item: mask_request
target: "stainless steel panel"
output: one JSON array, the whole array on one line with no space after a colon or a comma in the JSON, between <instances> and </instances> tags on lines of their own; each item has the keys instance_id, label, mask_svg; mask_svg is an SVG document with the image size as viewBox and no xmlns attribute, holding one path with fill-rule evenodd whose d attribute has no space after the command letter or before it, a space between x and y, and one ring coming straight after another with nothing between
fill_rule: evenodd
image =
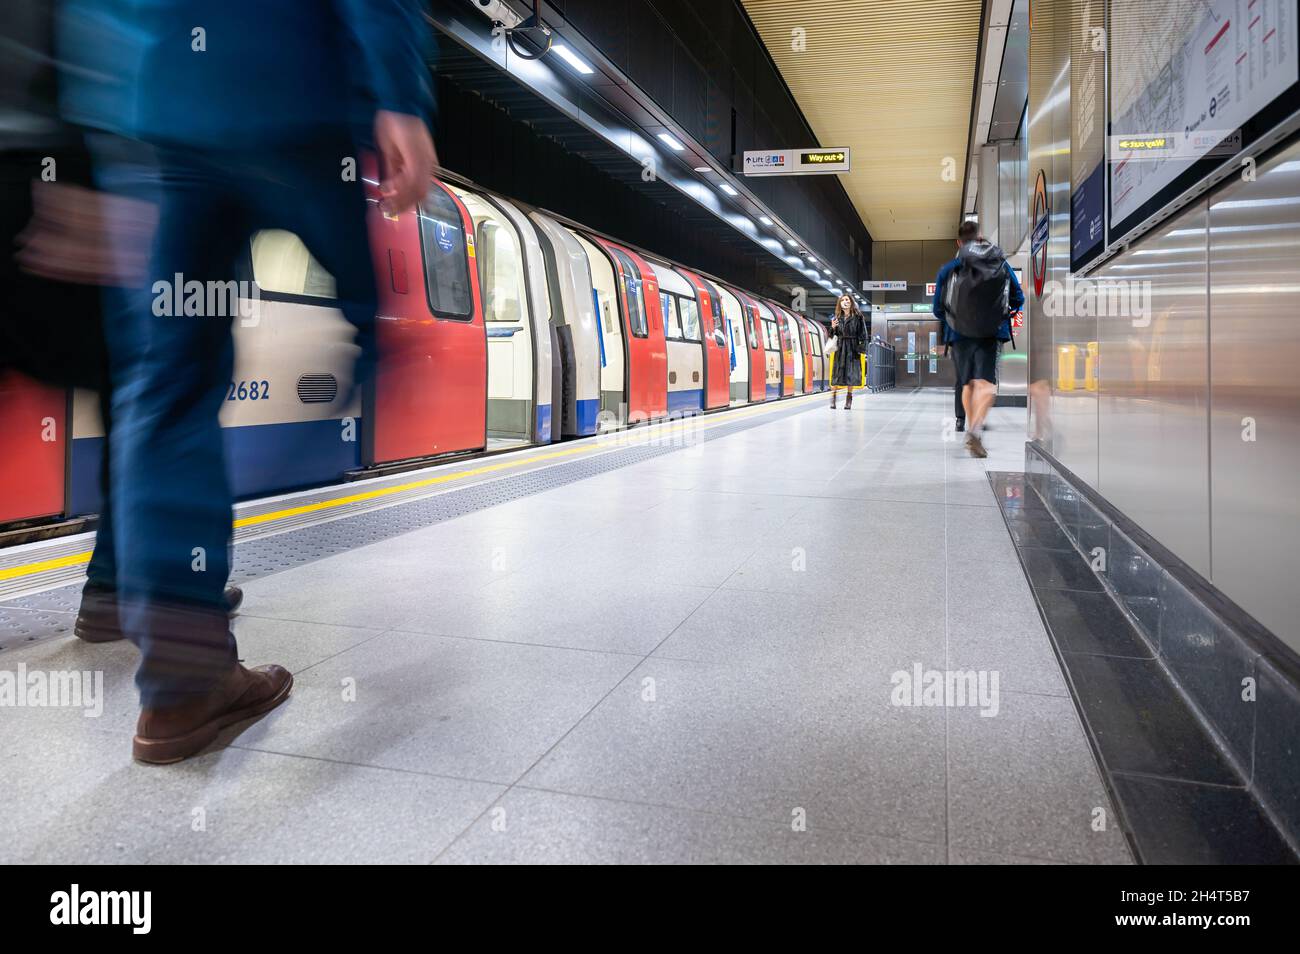
<instances>
[{"instance_id":1,"label":"stainless steel panel","mask_svg":"<svg viewBox=\"0 0 1300 954\"><path fill-rule=\"evenodd\" d=\"M977 199L977 216L982 233L990 242L999 243L999 218L1001 189L1003 185L1000 174L999 145L980 146L979 161L979 185Z\"/></svg>"},{"instance_id":2,"label":"stainless steel panel","mask_svg":"<svg viewBox=\"0 0 1300 954\"><path fill-rule=\"evenodd\" d=\"M1096 320L1059 314L1059 309L1047 307L1051 289L1064 286L1069 273L1070 181L1070 53L1072 40L1078 40L1071 28L1071 0L1038 0L1034 3L1029 60L1029 157L1027 185L1030 195L1030 230L1034 229L1032 196L1040 170L1043 174L1050 211L1043 295L1033 293L1032 267L1026 278L1028 305L1026 315L1031 326L1030 377L1030 435L1043 441L1045 447L1086 483L1097 486L1097 393L1078 386L1078 379L1062 373L1060 357L1085 350L1088 342L1096 340Z\"/></svg>"},{"instance_id":3,"label":"stainless steel panel","mask_svg":"<svg viewBox=\"0 0 1300 954\"><path fill-rule=\"evenodd\" d=\"M1210 253L1212 562L1214 583L1272 631L1300 652L1300 361L1300 144L1258 168L1256 182L1238 182L1213 196L1209 207Z\"/></svg>"},{"instance_id":4,"label":"stainless steel panel","mask_svg":"<svg viewBox=\"0 0 1300 954\"><path fill-rule=\"evenodd\" d=\"M1018 329L1012 329L1016 340L1014 349L1009 343L1003 347L998 367L998 397L1010 397L1023 398L1027 393L1028 358L1032 344L1028 325ZM1012 250L1008 250L1008 263L1023 276L1027 274L1027 255L1015 254Z\"/></svg>"},{"instance_id":5,"label":"stainless steel panel","mask_svg":"<svg viewBox=\"0 0 1300 954\"><path fill-rule=\"evenodd\" d=\"M1208 365L1206 213L1200 201L1096 274L1097 281L1079 280L1075 304L1108 313L1096 319L1099 330L1098 490L1114 505L1204 576L1210 577L1208 404L1209 400Z\"/></svg>"}]
</instances>

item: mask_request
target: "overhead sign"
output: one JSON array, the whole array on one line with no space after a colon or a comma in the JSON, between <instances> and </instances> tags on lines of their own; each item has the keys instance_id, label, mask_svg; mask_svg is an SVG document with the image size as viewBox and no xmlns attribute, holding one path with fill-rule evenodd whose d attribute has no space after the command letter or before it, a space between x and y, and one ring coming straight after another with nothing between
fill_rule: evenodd
<instances>
[{"instance_id":1,"label":"overhead sign","mask_svg":"<svg viewBox=\"0 0 1300 954\"><path fill-rule=\"evenodd\" d=\"M848 147L831 149L746 150L743 155L743 174L747 176L829 174L846 173L850 171L850 153Z\"/></svg>"},{"instance_id":2,"label":"overhead sign","mask_svg":"<svg viewBox=\"0 0 1300 954\"><path fill-rule=\"evenodd\" d=\"M862 290L867 292L876 291L903 291L907 290L907 282L904 280L884 280L880 281L864 281L862 285Z\"/></svg>"}]
</instances>

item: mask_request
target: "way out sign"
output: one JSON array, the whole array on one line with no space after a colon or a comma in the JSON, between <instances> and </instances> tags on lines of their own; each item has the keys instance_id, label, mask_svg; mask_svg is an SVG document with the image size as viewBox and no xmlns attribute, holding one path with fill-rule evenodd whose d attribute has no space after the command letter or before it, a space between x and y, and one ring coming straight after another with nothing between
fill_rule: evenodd
<instances>
[{"instance_id":1,"label":"way out sign","mask_svg":"<svg viewBox=\"0 0 1300 954\"><path fill-rule=\"evenodd\" d=\"M850 150L845 147L828 149L746 150L743 155L743 175L750 176L829 174L846 173L850 171Z\"/></svg>"}]
</instances>

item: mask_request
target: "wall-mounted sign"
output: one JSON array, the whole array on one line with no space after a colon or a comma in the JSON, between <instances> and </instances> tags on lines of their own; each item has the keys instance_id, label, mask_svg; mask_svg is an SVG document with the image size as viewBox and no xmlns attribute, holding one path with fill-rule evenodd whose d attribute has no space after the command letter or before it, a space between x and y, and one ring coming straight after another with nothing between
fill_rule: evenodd
<instances>
[{"instance_id":1,"label":"wall-mounted sign","mask_svg":"<svg viewBox=\"0 0 1300 954\"><path fill-rule=\"evenodd\" d=\"M907 282L904 280L884 280L880 281L864 281L862 285L862 290L867 292L876 291L903 291L907 290Z\"/></svg>"},{"instance_id":2,"label":"wall-mounted sign","mask_svg":"<svg viewBox=\"0 0 1300 954\"><path fill-rule=\"evenodd\" d=\"M825 174L847 173L850 169L850 152L847 148L822 149L748 150L743 153L743 174L747 176Z\"/></svg>"},{"instance_id":3,"label":"wall-mounted sign","mask_svg":"<svg viewBox=\"0 0 1300 954\"><path fill-rule=\"evenodd\" d=\"M916 313L932 313L932 306L924 303L913 303L911 306L911 312Z\"/></svg>"},{"instance_id":4,"label":"wall-mounted sign","mask_svg":"<svg viewBox=\"0 0 1300 954\"><path fill-rule=\"evenodd\" d=\"M925 290L926 296L933 297L936 291L936 287L937 283L930 282L932 283L926 283Z\"/></svg>"},{"instance_id":5,"label":"wall-mounted sign","mask_svg":"<svg viewBox=\"0 0 1300 954\"><path fill-rule=\"evenodd\" d=\"M1031 208L1031 219L1032 227L1030 256L1034 295L1041 298L1046 272L1051 211L1044 170L1040 169L1036 179Z\"/></svg>"}]
</instances>

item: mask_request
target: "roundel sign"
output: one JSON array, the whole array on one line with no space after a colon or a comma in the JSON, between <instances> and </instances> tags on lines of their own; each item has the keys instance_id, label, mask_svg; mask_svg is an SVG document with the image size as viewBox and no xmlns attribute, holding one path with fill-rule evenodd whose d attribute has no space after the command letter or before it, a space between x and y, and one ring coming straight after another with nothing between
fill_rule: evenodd
<instances>
[{"instance_id":1,"label":"roundel sign","mask_svg":"<svg viewBox=\"0 0 1300 954\"><path fill-rule=\"evenodd\" d=\"M1046 185L1045 172L1040 169L1036 180L1032 202L1031 219L1033 223L1030 253L1034 295L1041 298L1046 272L1048 239L1050 228L1050 206Z\"/></svg>"}]
</instances>

